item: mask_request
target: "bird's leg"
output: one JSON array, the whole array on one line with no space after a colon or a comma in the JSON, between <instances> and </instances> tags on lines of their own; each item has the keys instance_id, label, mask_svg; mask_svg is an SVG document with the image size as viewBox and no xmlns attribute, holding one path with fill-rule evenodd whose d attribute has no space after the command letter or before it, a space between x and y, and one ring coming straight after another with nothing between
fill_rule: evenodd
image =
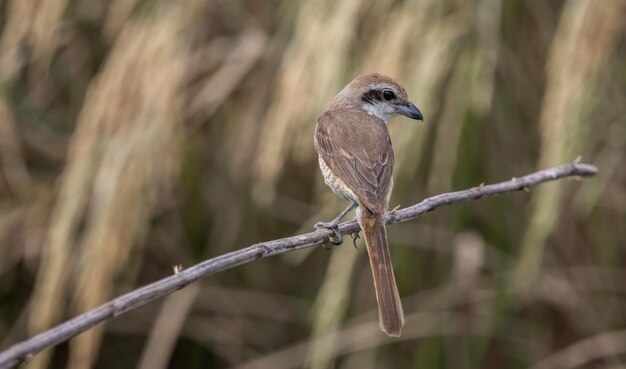
<instances>
[{"instance_id":1,"label":"bird's leg","mask_svg":"<svg viewBox=\"0 0 626 369\"><path fill-rule=\"evenodd\" d=\"M359 205L355 202L352 202L349 206L340 213L336 218L329 222L318 222L313 226L317 229L330 229L337 228L338 225L340 221L344 218L347 213L357 207Z\"/></svg>"},{"instance_id":2,"label":"bird's leg","mask_svg":"<svg viewBox=\"0 0 626 369\"><path fill-rule=\"evenodd\" d=\"M341 234L338 229L338 225L345 215L359 205L355 202L352 202L349 206L340 213L336 218L329 222L317 222L314 226L315 229L328 229L332 231L335 235L331 238L331 242L336 245L343 243L343 238Z\"/></svg>"}]
</instances>

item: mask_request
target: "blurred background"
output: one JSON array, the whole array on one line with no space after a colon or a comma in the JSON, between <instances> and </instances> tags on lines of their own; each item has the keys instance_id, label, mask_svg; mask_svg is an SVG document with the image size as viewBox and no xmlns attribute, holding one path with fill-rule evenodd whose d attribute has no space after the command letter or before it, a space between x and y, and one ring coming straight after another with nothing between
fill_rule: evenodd
<instances>
[{"instance_id":1,"label":"blurred background","mask_svg":"<svg viewBox=\"0 0 626 369\"><path fill-rule=\"evenodd\" d=\"M329 220L347 205L323 185L312 143L315 122L335 94L358 73L376 71L397 78L426 117L423 125L400 117L389 124L396 157L395 188L390 207L411 205L428 196L508 179L577 159L599 166L600 175L583 181L563 180L521 192L445 208L389 228L390 245L407 320L401 339L389 339L379 331L375 297L364 244L355 249L350 242L328 251L320 247L258 261L209 277L159 301L123 315L37 356L23 368L373 368L626 368L626 0L549 0L301 0L297 1L225 0L3 0L0 13L0 350L132 289L172 274L174 265L186 266L254 243L310 231L317 220Z\"/></svg>"}]
</instances>

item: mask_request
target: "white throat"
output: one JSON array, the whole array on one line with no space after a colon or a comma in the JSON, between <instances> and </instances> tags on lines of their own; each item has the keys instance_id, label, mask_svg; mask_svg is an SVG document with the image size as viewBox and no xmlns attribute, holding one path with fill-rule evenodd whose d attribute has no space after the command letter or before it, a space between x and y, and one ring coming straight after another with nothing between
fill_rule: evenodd
<instances>
[{"instance_id":1,"label":"white throat","mask_svg":"<svg viewBox=\"0 0 626 369\"><path fill-rule=\"evenodd\" d=\"M379 106L368 103L366 103L362 105L362 109L370 115L382 120L387 125L387 121L394 116L395 116L395 112L387 112Z\"/></svg>"}]
</instances>

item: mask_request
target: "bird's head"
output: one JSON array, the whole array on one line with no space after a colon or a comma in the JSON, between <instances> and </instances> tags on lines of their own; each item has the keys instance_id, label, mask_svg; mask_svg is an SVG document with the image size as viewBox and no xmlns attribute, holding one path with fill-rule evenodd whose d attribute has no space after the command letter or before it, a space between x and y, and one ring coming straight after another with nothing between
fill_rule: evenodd
<instances>
[{"instance_id":1,"label":"bird's head","mask_svg":"<svg viewBox=\"0 0 626 369\"><path fill-rule=\"evenodd\" d=\"M337 95L333 101L333 105L345 105L355 108L359 108L376 117L386 122L390 119L398 115L403 115L412 119L419 120L423 120L423 116L419 109L409 100L405 89L398 83L389 77L376 73L367 73L357 77L352 81Z\"/></svg>"}]
</instances>

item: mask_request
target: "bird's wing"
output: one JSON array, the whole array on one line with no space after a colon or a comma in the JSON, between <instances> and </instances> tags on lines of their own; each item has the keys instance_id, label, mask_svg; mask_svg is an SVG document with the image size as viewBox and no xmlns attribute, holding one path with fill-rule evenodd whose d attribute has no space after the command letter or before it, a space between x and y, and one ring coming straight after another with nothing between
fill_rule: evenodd
<instances>
[{"instance_id":1,"label":"bird's wing","mask_svg":"<svg viewBox=\"0 0 626 369\"><path fill-rule=\"evenodd\" d=\"M315 136L315 146L318 153L330 169L332 173L344 182L356 195L361 203L371 211L377 213L385 212L387 205L387 198L392 182L392 174L394 159L389 134L386 126L383 121L364 112L352 109L343 110L329 110L320 117L317 124Z\"/></svg>"}]
</instances>

